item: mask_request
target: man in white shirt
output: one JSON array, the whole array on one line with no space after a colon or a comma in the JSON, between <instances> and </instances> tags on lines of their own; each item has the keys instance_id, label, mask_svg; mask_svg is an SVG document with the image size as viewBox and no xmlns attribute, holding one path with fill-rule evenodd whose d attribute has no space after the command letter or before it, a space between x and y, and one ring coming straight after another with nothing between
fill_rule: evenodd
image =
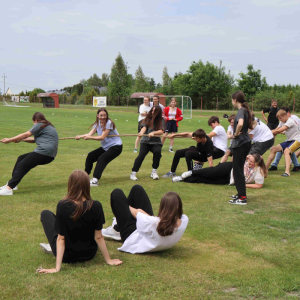
<instances>
[{"instance_id":1,"label":"man in white shirt","mask_svg":"<svg viewBox=\"0 0 300 300\"><path fill-rule=\"evenodd\" d=\"M291 172L295 172L300 171L300 165L297 158L299 156L298 153L300 154L300 150L296 153L292 153L291 155L291 159L294 166L294 167ZM282 156L282 152L277 152L274 162L271 165L268 171L273 171L277 170L278 165ZM287 112L287 116L292 119L298 124L300 130L300 120L296 115L292 115L289 108L286 106L280 108L284 110ZM283 126L283 125L282 121L278 126L277 128L279 128ZM282 134L284 134L283 132Z\"/></svg>"},{"instance_id":2,"label":"man in white shirt","mask_svg":"<svg viewBox=\"0 0 300 300\"><path fill-rule=\"evenodd\" d=\"M138 127L138 133L140 132L141 128L141 124L143 120L144 120L147 114L150 110L151 109L150 104L150 98L147 96L145 96L143 101L144 103L140 105L139 110ZM135 147L133 152L136 153L137 153L137 149L140 142L141 137L138 136L136 139L135 143Z\"/></svg>"},{"instance_id":3,"label":"man in white shirt","mask_svg":"<svg viewBox=\"0 0 300 300\"><path fill-rule=\"evenodd\" d=\"M290 156L300 145L300 135L299 126L293 119L288 117L286 110L280 109L277 114L279 121L282 122L282 126L272 130L273 135L276 135L284 131L288 139L286 141L280 144L273 147L269 156L266 163L266 167L269 168L270 165L275 156L276 153L280 151L284 153L285 161L285 173L280 176L286 177L290 177L290 164L291 160Z\"/></svg>"}]
</instances>

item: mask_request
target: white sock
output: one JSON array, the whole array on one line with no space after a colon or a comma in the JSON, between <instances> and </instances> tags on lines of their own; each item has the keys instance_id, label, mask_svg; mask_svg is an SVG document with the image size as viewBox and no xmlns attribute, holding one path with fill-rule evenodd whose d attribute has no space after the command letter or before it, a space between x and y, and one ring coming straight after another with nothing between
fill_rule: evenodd
<instances>
[{"instance_id":1,"label":"white sock","mask_svg":"<svg viewBox=\"0 0 300 300\"><path fill-rule=\"evenodd\" d=\"M157 169L153 169L152 172L157 172Z\"/></svg>"},{"instance_id":2,"label":"white sock","mask_svg":"<svg viewBox=\"0 0 300 300\"><path fill-rule=\"evenodd\" d=\"M132 175L136 175L136 172L132 171L131 175L132 173Z\"/></svg>"},{"instance_id":3,"label":"white sock","mask_svg":"<svg viewBox=\"0 0 300 300\"><path fill-rule=\"evenodd\" d=\"M172 149L172 146L169 146L169 150Z\"/></svg>"},{"instance_id":4,"label":"white sock","mask_svg":"<svg viewBox=\"0 0 300 300\"><path fill-rule=\"evenodd\" d=\"M92 181L94 182L98 182L98 179L97 178L93 178Z\"/></svg>"}]
</instances>

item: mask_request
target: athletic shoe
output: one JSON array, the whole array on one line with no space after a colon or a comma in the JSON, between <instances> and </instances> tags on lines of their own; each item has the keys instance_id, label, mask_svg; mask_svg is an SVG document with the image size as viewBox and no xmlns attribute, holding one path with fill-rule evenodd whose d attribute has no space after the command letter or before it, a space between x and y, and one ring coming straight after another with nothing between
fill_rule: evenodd
<instances>
[{"instance_id":1,"label":"athletic shoe","mask_svg":"<svg viewBox=\"0 0 300 300\"><path fill-rule=\"evenodd\" d=\"M198 170L202 169L203 165L199 163L196 163L195 161L193 168L193 170Z\"/></svg>"},{"instance_id":2,"label":"athletic shoe","mask_svg":"<svg viewBox=\"0 0 300 300\"><path fill-rule=\"evenodd\" d=\"M5 188L0 190L0 196L9 196L13 195L13 190L7 189L5 186Z\"/></svg>"},{"instance_id":3,"label":"athletic shoe","mask_svg":"<svg viewBox=\"0 0 300 300\"><path fill-rule=\"evenodd\" d=\"M240 199L238 196L236 199L232 199L227 202L231 204L242 205L247 205L247 198Z\"/></svg>"},{"instance_id":4,"label":"athletic shoe","mask_svg":"<svg viewBox=\"0 0 300 300\"><path fill-rule=\"evenodd\" d=\"M0 190L6 188L6 187L8 183L7 181L7 184L1 187L0 186ZM13 187L13 190L18 190L18 189L17 185L14 189Z\"/></svg>"},{"instance_id":5,"label":"athletic shoe","mask_svg":"<svg viewBox=\"0 0 300 300\"><path fill-rule=\"evenodd\" d=\"M130 180L136 181L139 179L135 176L137 175L131 174L130 175Z\"/></svg>"},{"instance_id":6,"label":"athletic shoe","mask_svg":"<svg viewBox=\"0 0 300 300\"><path fill-rule=\"evenodd\" d=\"M270 171L276 171L277 169L277 167L271 165L271 167L267 170Z\"/></svg>"},{"instance_id":7,"label":"athletic shoe","mask_svg":"<svg viewBox=\"0 0 300 300\"><path fill-rule=\"evenodd\" d=\"M154 179L154 180L158 180L159 179L159 175L158 177L157 171L152 171L150 177Z\"/></svg>"},{"instance_id":8,"label":"athletic shoe","mask_svg":"<svg viewBox=\"0 0 300 300\"><path fill-rule=\"evenodd\" d=\"M188 177L192 176L192 171L189 171L185 172L181 175L182 179L184 179Z\"/></svg>"},{"instance_id":9,"label":"athletic shoe","mask_svg":"<svg viewBox=\"0 0 300 300\"><path fill-rule=\"evenodd\" d=\"M133 152L133 153L137 153L138 152L136 148L135 148Z\"/></svg>"},{"instance_id":10,"label":"athletic shoe","mask_svg":"<svg viewBox=\"0 0 300 300\"><path fill-rule=\"evenodd\" d=\"M180 176L176 176L172 178L172 182L179 182L183 181L182 177Z\"/></svg>"},{"instance_id":11,"label":"athletic shoe","mask_svg":"<svg viewBox=\"0 0 300 300\"><path fill-rule=\"evenodd\" d=\"M165 178L171 178L176 176L176 173L174 172L170 172L172 171L169 172L161 177Z\"/></svg>"},{"instance_id":12,"label":"athletic shoe","mask_svg":"<svg viewBox=\"0 0 300 300\"><path fill-rule=\"evenodd\" d=\"M120 233L115 230L112 226L107 227L106 229L102 229L102 235L107 238L111 238L115 240L121 240L121 238Z\"/></svg>"},{"instance_id":13,"label":"athletic shoe","mask_svg":"<svg viewBox=\"0 0 300 300\"><path fill-rule=\"evenodd\" d=\"M291 171L293 172L297 172L300 171L300 166L295 167L297 166L295 166Z\"/></svg>"},{"instance_id":14,"label":"athletic shoe","mask_svg":"<svg viewBox=\"0 0 300 300\"><path fill-rule=\"evenodd\" d=\"M231 198L232 199L238 199L239 197L237 193L236 195L232 195Z\"/></svg>"},{"instance_id":15,"label":"athletic shoe","mask_svg":"<svg viewBox=\"0 0 300 300\"><path fill-rule=\"evenodd\" d=\"M40 248L44 253L49 254L53 254L50 244L42 243L38 244L40 245Z\"/></svg>"},{"instance_id":16,"label":"athletic shoe","mask_svg":"<svg viewBox=\"0 0 300 300\"><path fill-rule=\"evenodd\" d=\"M98 185L98 181L97 181L93 179L91 179L90 182L90 186L93 187L97 187Z\"/></svg>"},{"instance_id":17,"label":"athletic shoe","mask_svg":"<svg viewBox=\"0 0 300 300\"><path fill-rule=\"evenodd\" d=\"M170 147L169 152L174 153L173 149L171 148Z\"/></svg>"},{"instance_id":18,"label":"athletic shoe","mask_svg":"<svg viewBox=\"0 0 300 300\"><path fill-rule=\"evenodd\" d=\"M280 176L284 177L289 177L291 176L287 173L285 173Z\"/></svg>"}]
</instances>

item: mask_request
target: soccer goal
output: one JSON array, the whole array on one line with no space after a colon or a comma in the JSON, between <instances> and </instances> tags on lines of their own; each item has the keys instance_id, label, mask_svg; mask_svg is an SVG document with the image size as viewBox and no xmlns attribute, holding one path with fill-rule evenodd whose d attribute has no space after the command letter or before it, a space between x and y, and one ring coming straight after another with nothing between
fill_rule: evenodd
<instances>
[{"instance_id":1,"label":"soccer goal","mask_svg":"<svg viewBox=\"0 0 300 300\"><path fill-rule=\"evenodd\" d=\"M166 106L169 106L172 98L175 98L177 103L177 107L181 109L183 114L183 118L186 119L192 119L192 100L189 96L179 95L163 95L165 96L159 95L160 99L161 100L165 99L165 102ZM154 96L151 96L151 102L153 97ZM163 101L159 101L162 102L163 105Z\"/></svg>"}]
</instances>

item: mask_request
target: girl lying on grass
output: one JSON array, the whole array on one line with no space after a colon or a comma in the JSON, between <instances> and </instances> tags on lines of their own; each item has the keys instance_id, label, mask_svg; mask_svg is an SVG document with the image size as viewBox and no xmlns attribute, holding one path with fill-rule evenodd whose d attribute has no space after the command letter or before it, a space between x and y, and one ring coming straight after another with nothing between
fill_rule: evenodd
<instances>
[{"instance_id":1,"label":"girl lying on grass","mask_svg":"<svg viewBox=\"0 0 300 300\"><path fill-rule=\"evenodd\" d=\"M153 215L152 207L148 196L142 186L136 184L131 190L127 198L122 190L116 188L111 194L111 205L112 211L116 218L117 225L102 230L103 235L110 238L122 240L123 244L118 250L134 254L139 253L154 252L164 250L170 248L180 240L188 224L188 217L182 213L182 204L181 199L177 193L173 192L169 192L164 195L161 200L158 215L157 217Z\"/></svg>"},{"instance_id":2,"label":"girl lying on grass","mask_svg":"<svg viewBox=\"0 0 300 300\"><path fill-rule=\"evenodd\" d=\"M68 263L81 262L91 260L96 254L98 246L107 264L112 265L121 265L122 261L110 258L103 236L101 232L102 227L105 222L104 213L100 202L92 200L90 194L90 183L88 174L81 170L76 170L70 176L68 184L68 193L62 200L58 202L56 216L51 211L47 210L42 211L41 216L41 221L48 240L50 244L40 244L41 249L47 253L53 253L56 258L56 267L52 269L40 269L39 273L55 273L61 271L62 262Z\"/></svg>"},{"instance_id":3,"label":"girl lying on grass","mask_svg":"<svg viewBox=\"0 0 300 300\"><path fill-rule=\"evenodd\" d=\"M227 184L234 185L233 170L232 162L226 162L218 165L212 168L203 168L203 169L184 172L181 176L173 177L172 180L174 182L182 181L190 183L222 184ZM244 174L247 188L263 188L264 180L267 176L267 169L264 162L263 158L258 154L249 154L246 159L244 166Z\"/></svg>"}]
</instances>

